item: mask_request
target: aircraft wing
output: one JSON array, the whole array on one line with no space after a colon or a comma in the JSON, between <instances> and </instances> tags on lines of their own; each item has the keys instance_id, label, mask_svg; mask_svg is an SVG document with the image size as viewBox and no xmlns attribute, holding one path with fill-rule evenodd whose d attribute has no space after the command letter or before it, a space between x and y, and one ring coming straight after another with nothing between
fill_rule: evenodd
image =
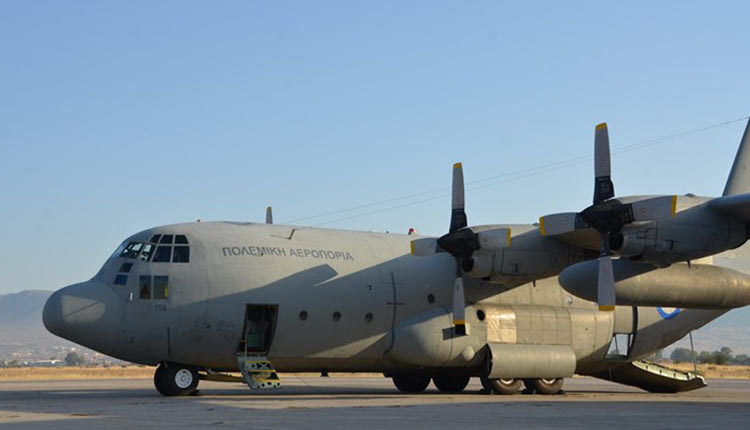
<instances>
[{"instance_id":1,"label":"aircraft wing","mask_svg":"<svg viewBox=\"0 0 750 430\"><path fill-rule=\"evenodd\" d=\"M580 228L575 230L553 235L552 236L569 244L575 247L592 250L599 251L601 246L601 237L598 231L590 227Z\"/></svg>"},{"instance_id":2,"label":"aircraft wing","mask_svg":"<svg viewBox=\"0 0 750 430\"><path fill-rule=\"evenodd\" d=\"M723 214L746 222L750 222L750 193L719 197L712 200L708 203L710 207Z\"/></svg>"}]
</instances>

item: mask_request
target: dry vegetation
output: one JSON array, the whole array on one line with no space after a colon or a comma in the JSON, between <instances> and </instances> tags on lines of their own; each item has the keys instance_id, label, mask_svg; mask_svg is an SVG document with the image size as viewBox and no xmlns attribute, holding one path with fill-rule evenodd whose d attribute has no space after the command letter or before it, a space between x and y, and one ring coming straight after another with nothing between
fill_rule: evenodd
<instances>
[{"instance_id":1,"label":"dry vegetation","mask_svg":"<svg viewBox=\"0 0 750 430\"><path fill-rule=\"evenodd\" d=\"M151 379L156 367L138 366L88 367L66 367L28 367L0 368L0 381L47 380L74 379ZM382 377L382 373L330 373L331 377L341 376L352 377ZM320 373L293 373L300 377L311 377L320 376ZM234 376L240 376L238 372Z\"/></svg>"},{"instance_id":2,"label":"dry vegetation","mask_svg":"<svg viewBox=\"0 0 750 430\"><path fill-rule=\"evenodd\" d=\"M734 365L699 364L698 364L697 367L698 373L708 379L750 379L750 366ZM676 363L672 364L668 363L662 363L665 365L679 370L693 372L693 363Z\"/></svg>"},{"instance_id":3,"label":"dry vegetation","mask_svg":"<svg viewBox=\"0 0 750 430\"><path fill-rule=\"evenodd\" d=\"M0 381L41 380L78 379L125 379L152 378L155 368L142 366L131 366L123 367L26 367L0 368Z\"/></svg>"}]
</instances>

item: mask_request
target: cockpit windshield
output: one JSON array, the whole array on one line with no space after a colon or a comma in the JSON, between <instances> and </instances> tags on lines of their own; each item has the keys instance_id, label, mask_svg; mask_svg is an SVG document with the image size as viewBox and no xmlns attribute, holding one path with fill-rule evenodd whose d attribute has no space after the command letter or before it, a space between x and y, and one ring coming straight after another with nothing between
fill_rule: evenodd
<instances>
[{"instance_id":1,"label":"cockpit windshield","mask_svg":"<svg viewBox=\"0 0 750 430\"><path fill-rule=\"evenodd\" d=\"M128 242L127 245L121 246L118 257L148 262L160 262L189 263L190 257L190 249L188 240L185 235L159 234L154 234L147 243L132 241Z\"/></svg>"}]
</instances>

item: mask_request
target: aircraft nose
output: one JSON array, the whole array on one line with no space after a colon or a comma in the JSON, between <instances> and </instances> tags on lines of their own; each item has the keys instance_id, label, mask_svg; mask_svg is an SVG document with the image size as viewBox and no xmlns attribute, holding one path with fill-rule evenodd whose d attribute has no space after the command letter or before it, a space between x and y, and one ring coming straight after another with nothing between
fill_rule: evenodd
<instances>
[{"instance_id":1,"label":"aircraft nose","mask_svg":"<svg viewBox=\"0 0 750 430\"><path fill-rule=\"evenodd\" d=\"M89 281L62 288L51 295L45 305L42 316L43 322L49 332L63 338L106 354L111 352L120 322L121 316L121 306L120 299L114 291L106 284L96 281Z\"/></svg>"}]
</instances>

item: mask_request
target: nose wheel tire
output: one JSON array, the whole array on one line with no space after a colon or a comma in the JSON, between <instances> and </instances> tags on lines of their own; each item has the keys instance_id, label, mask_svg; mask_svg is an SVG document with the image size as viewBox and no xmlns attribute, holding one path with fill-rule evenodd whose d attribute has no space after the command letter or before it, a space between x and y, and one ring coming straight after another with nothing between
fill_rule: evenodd
<instances>
[{"instance_id":1,"label":"nose wheel tire","mask_svg":"<svg viewBox=\"0 0 750 430\"><path fill-rule=\"evenodd\" d=\"M468 384L471 376L443 375L433 377L433 382L438 389L440 391L444 393L458 393L464 390Z\"/></svg>"},{"instance_id":2,"label":"nose wheel tire","mask_svg":"<svg viewBox=\"0 0 750 430\"><path fill-rule=\"evenodd\" d=\"M392 378L394 384L398 390L404 393L421 393L426 389L430 382L430 377L419 374L399 374L397 375L393 375Z\"/></svg>"},{"instance_id":3,"label":"nose wheel tire","mask_svg":"<svg viewBox=\"0 0 750 430\"><path fill-rule=\"evenodd\" d=\"M199 381L199 377L195 367L173 363L163 363L158 366L154 376L154 384L158 392L165 396L186 396L196 391Z\"/></svg>"},{"instance_id":4,"label":"nose wheel tire","mask_svg":"<svg viewBox=\"0 0 750 430\"><path fill-rule=\"evenodd\" d=\"M532 379L524 381L527 389L531 389L535 392L539 394L548 395L556 394L560 392L564 382L564 378L554 378L546 379L543 378L539 379Z\"/></svg>"},{"instance_id":5,"label":"nose wheel tire","mask_svg":"<svg viewBox=\"0 0 750 430\"><path fill-rule=\"evenodd\" d=\"M520 379L491 379L483 377L480 380L482 385L485 390L498 394L510 395L519 393L523 385L523 381Z\"/></svg>"}]
</instances>

